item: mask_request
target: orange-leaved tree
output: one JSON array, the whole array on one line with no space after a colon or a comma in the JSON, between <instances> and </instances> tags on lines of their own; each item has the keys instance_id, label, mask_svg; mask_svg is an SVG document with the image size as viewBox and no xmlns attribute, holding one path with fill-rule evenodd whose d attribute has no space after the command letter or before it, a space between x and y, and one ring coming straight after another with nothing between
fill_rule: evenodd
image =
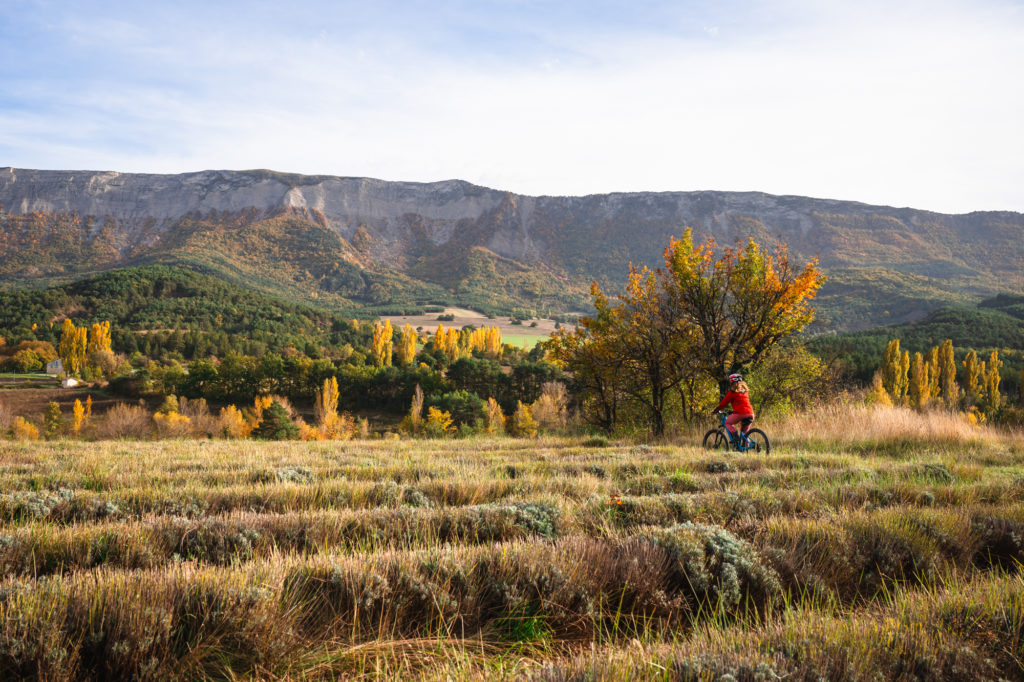
<instances>
[{"instance_id":1,"label":"orange-leaved tree","mask_svg":"<svg viewBox=\"0 0 1024 682\"><path fill-rule=\"evenodd\" d=\"M671 304L660 285L664 273L631 267L625 293L610 300L594 282L591 289L597 314L592 318L582 318L574 331L558 330L546 346L553 358L572 374L588 420L608 430L614 428L620 404L628 402L642 408L653 435L660 436L664 433L667 402L671 391L695 371L694 329Z\"/></svg>"},{"instance_id":2,"label":"orange-leaved tree","mask_svg":"<svg viewBox=\"0 0 1024 682\"><path fill-rule=\"evenodd\" d=\"M810 304L825 279L813 259L801 268L791 263L785 244L778 246L773 253L767 253L752 239L744 246L723 248L716 258L718 248L712 237L695 245L691 230L687 228L682 239L672 239L665 251L663 286L670 301L697 330L697 348L703 368L717 381L723 391L728 387L727 376L758 361L783 339L800 331L813 320L814 311Z\"/></svg>"}]
</instances>

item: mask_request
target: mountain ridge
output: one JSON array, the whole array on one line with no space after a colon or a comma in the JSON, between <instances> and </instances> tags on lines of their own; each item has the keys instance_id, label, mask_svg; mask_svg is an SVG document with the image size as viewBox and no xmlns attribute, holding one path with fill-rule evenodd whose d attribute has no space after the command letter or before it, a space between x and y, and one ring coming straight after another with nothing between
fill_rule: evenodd
<instances>
[{"instance_id":1,"label":"mountain ridge","mask_svg":"<svg viewBox=\"0 0 1024 682\"><path fill-rule=\"evenodd\" d=\"M764 244L787 243L792 256L803 261L816 257L831 279L820 297L827 327L854 328L914 319L943 304L973 301L1001 292L1024 293L1024 214L1008 211L979 211L957 214L867 204L858 201L713 190L682 192L619 192L571 197L521 195L457 180L422 183L321 175L309 176L265 170L196 172L181 174L138 174L107 171L51 171L0 167L0 203L4 208L0 236L8 247L55 239L56 232L25 233L26 226L42 214L55 223L68 223L79 252L106 238L120 256L94 265L100 269L184 257L172 245L188 244L193 261L214 258L201 249L228 249L236 262L249 256L225 240L247 238L252 230L267 232L267 221L286 219L298 222L270 226L289 235L289 244L301 246L304 234L327 248L326 261L350 263L365 278L407 279L403 295L391 298L370 284L337 294L353 306L445 298L455 303L487 304L568 310L585 303L591 279L613 290L624 281L628 262L656 265L669 238L690 226L699 240L712 235L721 245L752 238ZM0 254L0 281L19 284L46 283L75 276L74 268L13 272ZM301 262L288 277L301 288L331 296L332 276L321 262L306 281ZM267 247L254 256L254 266L271 267L259 259L288 261L290 256ZM73 253L53 254L50 249L41 260L59 263ZM491 283L485 274L494 267L501 271ZM212 239L229 224L234 233ZM327 240L321 229L337 234L338 241Z\"/></svg>"}]
</instances>

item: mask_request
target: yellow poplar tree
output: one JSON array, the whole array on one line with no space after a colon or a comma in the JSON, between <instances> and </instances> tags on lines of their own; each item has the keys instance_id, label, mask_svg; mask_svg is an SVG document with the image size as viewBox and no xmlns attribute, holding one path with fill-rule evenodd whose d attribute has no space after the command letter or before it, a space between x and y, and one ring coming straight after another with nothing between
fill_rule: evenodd
<instances>
[{"instance_id":1,"label":"yellow poplar tree","mask_svg":"<svg viewBox=\"0 0 1024 682\"><path fill-rule=\"evenodd\" d=\"M342 435L339 430L340 422L340 417L337 411L339 399L339 391L336 377L329 377L324 380L321 390L317 392L314 407L320 431L324 438L331 439L337 439Z\"/></svg>"},{"instance_id":2,"label":"yellow poplar tree","mask_svg":"<svg viewBox=\"0 0 1024 682\"><path fill-rule=\"evenodd\" d=\"M405 324L400 331L399 343L394 352L395 358L400 365L408 364L414 361L416 355L417 341L418 337L415 331L409 324Z\"/></svg>"},{"instance_id":3,"label":"yellow poplar tree","mask_svg":"<svg viewBox=\"0 0 1024 682\"><path fill-rule=\"evenodd\" d=\"M85 408L80 400L77 399L74 401L72 413L73 418L72 423L72 429L75 434L79 434L86 419L86 412Z\"/></svg>"},{"instance_id":4,"label":"yellow poplar tree","mask_svg":"<svg viewBox=\"0 0 1024 682\"><path fill-rule=\"evenodd\" d=\"M487 414L486 425L486 432L493 435L503 434L505 430L505 417L498 402L493 397L489 397L487 401L486 410Z\"/></svg>"},{"instance_id":5,"label":"yellow poplar tree","mask_svg":"<svg viewBox=\"0 0 1024 682\"><path fill-rule=\"evenodd\" d=\"M929 371L929 367L921 353L915 352L910 366L909 397L911 406L919 409L923 409L927 407L929 400L929 390L930 384Z\"/></svg>"},{"instance_id":6,"label":"yellow poplar tree","mask_svg":"<svg viewBox=\"0 0 1024 682\"><path fill-rule=\"evenodd\" d=\"M87 349L88 356L95 352L102 351L111 351L111 344L110 321L105 321L100 323L95 323L91 326Z\"/></svg>"},{"instance_id":7,"label":"yellow poplar tree","mask_svg":"<svg viewBox=\"0 0 1024 682\"><path fill-rule=\"evenodd\" d=\"M980 368L976 352L972 349L967 353L963 362L964 372L964 386L966 407L973 406L978 397L979 388Z\"/></svg>"},{"instance_id":8,"label":"yellow poplar tree","mask_svg":"<svg viewBox=\"0 0 1024 682\"><path fill-rule=\"evenodd\" d=\"M484 352L487 357L496 359L500 357L502 353L502 342L500 329L496 326L485 328L485 335Z\"/></svg>"},{"instance_id":9,"label":"yellow poplar tree","mask_svg":"<svg viewBox=\"0 0 1024 682\"><path fill-rule=\"evenodd\" d=\"M909 356L906 368L903 363L904 353L901 352L899 339L891 339L887 345L881 370L883 387L890 395L894 404L901 404L907 392L908 382L907 369L909 369Z\"/></svg>"},{"instance_id":10,"label":"yellow poplar tree","mask_svg":"<svg viewBox=\"0 0 1024 682\"><path fill-rule=\"evenodd\" d=\"M997 350L993 350L991 353L987 363L982 363L983 370L980 378L982 389L985 411L991 413L999 408L1001 401L1001 397L999 386L1001 379L999 370L1004 363L999 359Z\"/></svg>"},{"instance_id":11,"label":"yellow poplar tree","mask_svg":"<svg viewBox=\"0 0 1024 682\"><path fill-rule=\"evenodd\" d=\"M956 380L956 366L952 341L947 339L939 350L939 375L940 393L943 401L947 408L954 408L959 400L959 387Z\"/></svg>"},{"instance_id":12,"label":"yellow poplar tree","mask_svg":"<svg viewBox=\"0 0 1024 682\"><path fill-rule=\"evenodd\" d=\"M377 322L374 326L371 351L375 366L379 367L390 366L392 362L393 342L393 329L390 320L385 320L383 323Z\"/></svg>"},{"instance_id":13,"label":"yellow poplar tree","mask_svg":"<svg viewBox=\"0 0 1024 682\"><path fill-rule=\"evenodd\" d=\"M935 346L930 349L926 358L926 362L928 369L929 382L928 391L929 401L932 402L938 399L940 395L940 374L939 347Z\"/></svg>"},{"instance_id":14,"label":"yellow poplar tree","mask_svg":"<svg viewBox=\"0 0 1024 682\"><path fill-rule=\"evenodd\" d=\"M61 335L58 345L58 355L61 360L66 374L78 376L85 367L88 344L88 331L85 327L77 328L70 319L66 318L63 322Z\"/></svg>"},{"instance_id":15,"label":"yellow poplar tree","mask_svg":"<svg viewBox=\"0 0 1024 682\"><path fill-rule=\"evenodd\" d=\"M460 346L461 332L453 328L448 328L446 334L445 350L449 360L453 362L459 358L460 354Z\"/></svg>"}]
</instances>

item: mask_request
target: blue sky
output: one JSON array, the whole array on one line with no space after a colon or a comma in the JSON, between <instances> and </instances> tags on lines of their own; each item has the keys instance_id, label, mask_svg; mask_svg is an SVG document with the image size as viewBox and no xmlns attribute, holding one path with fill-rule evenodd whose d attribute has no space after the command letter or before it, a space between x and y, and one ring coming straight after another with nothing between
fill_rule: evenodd
<instances>
[{"instance_id":1,"label":"blue sky","mask_svg":"<svg viewBox=\"0 0 1024 682\"><path fill-rule=\"evenodd\" d=\"M846 199L951 212L1024 207L1024 3L1001 0L913 2L839 2L796 0L777 2L532 1L422 2L123 2L0 0L0 166L169 173L215 168L252 168L423 181L455 178L527 194L571 194L647 190L750 190Z\"/></svg>"}]
</instances>

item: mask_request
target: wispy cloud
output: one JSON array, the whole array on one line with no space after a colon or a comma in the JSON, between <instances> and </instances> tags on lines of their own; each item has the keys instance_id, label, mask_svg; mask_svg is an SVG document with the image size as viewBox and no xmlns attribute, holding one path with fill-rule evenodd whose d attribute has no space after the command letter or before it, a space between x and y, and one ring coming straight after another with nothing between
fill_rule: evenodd
<instances>
[{"instance_id":1,"label":"wispy cloud","mask_svg":"<svg viewBox=\"0 0 1024 682\"><path fill-rule=\"evenodd\" d=\"M210 168L270 167L290 171L418 180L457 178L531 194L573 194L627 190L737 189L834 197L952 211L1024 208L1023 92L1018 76L1024 66L1024 12L1018 2L822 3L797 0L774 3L556 3L506 0L492 3L196 3L188 0L155 10L133 5L16 1L0 11L0 165L172 172Z\"/></svg>"}]
</instances>

